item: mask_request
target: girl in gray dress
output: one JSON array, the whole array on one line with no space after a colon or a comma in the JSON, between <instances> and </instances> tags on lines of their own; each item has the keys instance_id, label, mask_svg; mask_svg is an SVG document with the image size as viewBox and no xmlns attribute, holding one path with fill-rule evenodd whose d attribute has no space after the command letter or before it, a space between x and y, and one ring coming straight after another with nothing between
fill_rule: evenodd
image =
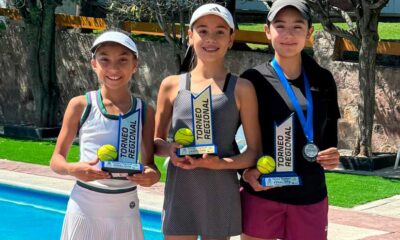
<instances>
[{"instance_id":1,"label":"girl in gray dress","mask_svg":"<svg viewBox=\"0 0 400 240\"><path fill-rule=\"evenodd\" d=\"M232 45L234 40L234 25L232 16L226 8L216 4L204 4L194 12L190 22L189 41L196 55L196 66L188 73L167 77L162 81L159 92L157 105L155 135L155 154L170 157L165 188L165 196L163 218L163 232L167 240L181 239L190 240L196 240L200 235L202 239L227 239L232 236L241 234L241 216L239 186L236 170L254 166L260 151L260 132L258 122L257 103L253 86L247 80L238 78L228 72L224 65L224 58L227 51ZM202 92L207 86L211 86L214 142L219 152L215 155L204 154L197 158L189 156L177 157L176 152L180 145L166 139L171 139L176 131L181 128L192 128L192 118L191 95ZM242 123L248 147L241 155L235 143L235 132Z\"/></svg>"}]
</instances>

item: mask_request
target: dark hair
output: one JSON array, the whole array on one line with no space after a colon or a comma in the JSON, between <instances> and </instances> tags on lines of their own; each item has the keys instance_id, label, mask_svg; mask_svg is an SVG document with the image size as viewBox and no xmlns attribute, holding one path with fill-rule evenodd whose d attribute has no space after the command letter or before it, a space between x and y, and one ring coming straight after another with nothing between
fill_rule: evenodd
<instances>
[{"instance_id":1,"label":"dark hair","mask_svg":"<svg viewBox=\"0 0 400 240\"><path fill-rule=\"evenodd\" d=\"M308 28L311 28L312 26L312 20L311 15L310 18L306 21L308 21ZM286 8L292 8L299 12L300 14L300 11L296 8L291 6L287 6L285 7L280 10L278 11L280 11ZM268 19L268 16L266 19L266 23L268 26L269 28L271 23Z\"/></svg>"},{"instance_id":2,"label":"dark hair","mask_svg":"<svg viewBox=\"0 0 400 240\"><path fill-rule=\"evenodd\" d=\"M184 59L183 59L179 69L179 73L182 73L189 72L193 69L196 64L196 55L195 53L192 45L189 45L187 49L185 54Z\"/></svg>"}]
</instances>

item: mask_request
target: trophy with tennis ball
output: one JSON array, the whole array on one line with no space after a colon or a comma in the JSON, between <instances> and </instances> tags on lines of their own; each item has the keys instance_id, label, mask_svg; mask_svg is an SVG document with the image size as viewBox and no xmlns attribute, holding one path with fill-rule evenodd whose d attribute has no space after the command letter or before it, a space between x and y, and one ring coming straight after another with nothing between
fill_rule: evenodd
<instances>
[{"instance_id":1,"label":"trophy with tennis ball","mask_svg":"<svg viewBox=\"0 0 400 240\"><path fill-rule=\"evenodd\" d=\"M112 178L119 179L126 179L127 176L131 176L135 173L141 173L143 170L143 166L139 160L139 154L141 131L142 124L141 123L141 110L140 108L135 111L133 111L125 115L120 114L119 117L118 145L117 153L118 153L116 158L111 160L101 161L101 166L103 171L109 172Z\"/></svg>"},{"instance_id":2,"label":"trophy with tennis ball","mask_svg":"<svg viewBox=\"0 0 400 240\"><path fill-rule=\"evenodd\" d=\"M274 143L275 154L274 152L275 159L270 156L265 156L259 159L257 163L257 168L263 175L260 176L260 181L263 186L268 187L291 186L301 185L301 180L299 176L294 171L294 124L294 116L293 114L285 120L279 124L275 123L275 145ZM273 171L269 171L273 168Z\"/></svg>"},{"instance_id":3,"label":"trophy with tennis ball","mask_svg":"<svg viewBox=\"0 0 400 240\"><path fill-rule=\"evenodd\" d=\"M189 145L182 144L184 147L177 149L177 156L183 157L181 156L189 155L198 157L204 154L217 154L217 147L214 143L213 121L212 108L212 103L211 86L209 86L197 95L192 93L191 97L192 117L192 128L193 142ZM174 134L179 136L177 137L182 137L182 131L184 131L180 129ZM185 139L191 139L190 136Z\"/></svg>"}]
</instances>

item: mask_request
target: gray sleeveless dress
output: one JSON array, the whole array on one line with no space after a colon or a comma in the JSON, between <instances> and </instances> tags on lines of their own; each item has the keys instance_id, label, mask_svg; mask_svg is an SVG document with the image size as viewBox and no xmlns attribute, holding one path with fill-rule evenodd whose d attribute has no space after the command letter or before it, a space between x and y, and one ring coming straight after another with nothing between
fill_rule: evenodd
<instances>
[{"instance_id":1,"label":"gray sleeveless dress","mask_svg":"<svg viewBox=\"0 0 400 240\"><path fill-rule=\"evenodd\" d=\"M163 231L165 235L200 235L211 238L218 238L232 236L241 234L241 210L238 179L236 170L218 170L202 169L186 170L176 167L170 162L168 166L165 193L163 219ZM236 105L234 94L237 77L229 74L226 79L223 93L212 95L214 137L218 150L219 157L226 157L238 154L235 138L235 134L240 123L239 112ZM169 134L170 138L180 128L185 127L192 128L190 80L190 75L182 74L180 81L180 89L175 100L173 108L172 126Z\"/></svg>"}]
</instances>

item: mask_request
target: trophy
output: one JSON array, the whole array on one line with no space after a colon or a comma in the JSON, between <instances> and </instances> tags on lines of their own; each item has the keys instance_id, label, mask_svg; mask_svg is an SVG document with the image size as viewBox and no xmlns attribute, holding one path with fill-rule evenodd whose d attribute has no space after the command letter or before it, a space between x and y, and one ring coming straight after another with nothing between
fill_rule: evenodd
<instances>
[{"instance_id":1,"label":"trophy","mask_svg":"<svg viewBox=\"0 0 400 240\"><path fill-rule=\"evenodd\" d=\"M275 155L276 169L273 173L261 176L261 182L263 186L274 186L301 185L301 178L293 171L294 167L294 123L294 113L279 125L275 124ZM305 136L307 140L307 144L303 147L302 154L305 159L310 162L315 162L318 155L319 149L318 147L313 141L314 134L313 129L313 101L310 84L304 67L302 69L306 99L306 115L304 114L299 102L298 97L293 90L285 76L283 71L276 59L275 58L271 61L271 65L275 71L282 86L295 110Z\"/></svg>"},{"instance_id":2,"label":"trophy","mask_svg":"<svg viewBox=\"0 0 400 240\"><path fill-rule=\"evenodd\" d=\"M197 157L203 154L217 154L217 147L214 143L213 127L212 114L211 90L211 86L209 86L196 96L193 93L191 98L192 116L192 131L194 139L193 144L177 149L177 156L181 157L187 155L189 155Z\"/></svg>"},{"instance_id":3,"label":"trophy","mask_svg":"<svg viewBox=\"0 0 400 240\"><path fill-rule=\"evenodd\" d=\"M119 179L126 179L126 177L134 174L135 173L140 173L143 171L143 167L141 163L139 163L139 154L141 126L141 109L138 109L130 115L126 116L119 115L118 147L117 152L117 157L115 160L101 161L101 167L103 171L109 172L112 178Z\"/></svg>"},{"instance_id":4,"label":"trophy","mask_svg":"<svg viewBox=\"0 0 400 240\"><path fill-rule=\"evenodd\" d=\"M264 174L260 176L260 181L263 186L267 187L290 186L301 185L301 180L299 176L294 172L294 114L292 114L278 126L275 122L275 142L274 146L275 154L275 171L268 174ZM259 172L263 173L262 171Z\"/></svg>"}]
</instances>

